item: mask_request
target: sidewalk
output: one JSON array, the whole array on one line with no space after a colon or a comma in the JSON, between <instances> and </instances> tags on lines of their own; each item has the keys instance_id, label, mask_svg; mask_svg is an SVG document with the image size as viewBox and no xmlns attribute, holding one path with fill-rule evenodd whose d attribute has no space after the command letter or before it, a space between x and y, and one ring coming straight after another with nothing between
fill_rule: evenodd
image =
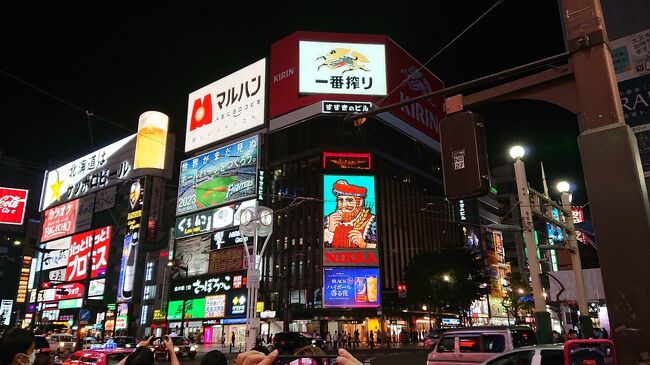
<instances>
[{"instance_id":1,"label":"sidewalk","mask_svg":"<svg viewBox=\"0 0 650 365\"><path fill-rule=\"evenodd\" d=\"M360 344L358 348L346 348L351 354L360 353L378 353L395 352L418 351L424 351L422 343L414 344L399 344L391 343L390 348L383 344L379 347L371 348L366 344ZM197 344L198 348L197 352L198 356L196 357L201 358L206 353L215 349L221 351L230 360L236 358L237 354L244 351L243 343L241 348L234 349L230 352L229 344L224 347L220 344ZM331 348L326 351L329 354L336 354L336 349Z\"/></svg>"}]
</instances>

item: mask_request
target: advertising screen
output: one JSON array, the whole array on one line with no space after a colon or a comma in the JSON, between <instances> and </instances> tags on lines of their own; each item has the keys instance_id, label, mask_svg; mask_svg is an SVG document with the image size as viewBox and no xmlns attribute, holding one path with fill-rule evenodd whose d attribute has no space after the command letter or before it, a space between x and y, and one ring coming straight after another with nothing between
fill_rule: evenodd
<instances>
[{"instance_id":1,"label":"advertising screen","mask_svg":"<svg viewBox=\"0 0 650 365\"><path fill-rule=\"evenodd\" d=\"M199 299L194 299L186 301L185 308L185 319L198 318L203 318L205 311L205 298L197 298Z\"/></svg>"},{"instance_id":2,"label":"advertising screen","mask_svg":"<svg viewBox=\"0 0 650 365\"><path fill-rule=\"evenodd\" d=\"M89 284L88 297L99 296L103 295L104 294L105 286L105 280L107 279L97 279L95 280L91 280Z\"/></svg>"},{"instance_id":3,"label":"advertising screen","mask_svg":"<svg viewBox=\"0 0 650 365\"><path fill-rule=\"evenodd\" d=\"M62 284L54 286L55 292L55 300L65 300L79 298L83 298L85 291L85 286L80 283L71 283L69 284Z\"/></svg>"},{"instance_id":4,"label":"advertising screen","mask_svg":"<svg viewBox=\"0 0 650 365\"><path fill-rule=\"evenodd\" d=\"M376 307L380 306L381 300L381 288L379 280L379 268L357 268L335 267L324 267L324 284L323 295L324 307L343 307L347 308L364 307Z\"/></svg>"},{"instance_id":5,"label":"advertising screen","mask_svg":"<svg viewBox=\"0 0 650 365\"><path fill-rule=\"evenodd\" d=\"M87 275L91 249L93 240L93 231L72 236L66 273L66 281L76 281L85 279Z\"/></svg>"},{"instance_id":6,"label":"advertising screen","mask_svg":"<svg viewBox=\"0 0 650 365\"><path fill-rule=\"evenodd\" d=\"M91 279L92 278L104 277L106 273L107 263L112 229L111 225L94 231L94 239L92 257Z\"/></svg>"},{"instance_id":7,"label":"advertising screen","mask_svg":"<svg viewBox=\"0 0 650 365\"><path fill-rule=\"evenodd\" d=\"M323 194L324 204L324 248L377 249L377 236L374 176L324 175L324 190Z\"/></svg>"},{"instance_id":8,"label":"advertising screen","mask_svg":"<svg viewBox=\"0 0 650 365\"><path fill-rule=\"evenodd\" d=\"M244 246L238 247L228 248L210 252L208 272L212 274L223 273L241 270L244 269L245 255Z\"/></svg>"},{"instance_id":9,"label":"advertising screen","mask_svg":"<svg viewBox=\"0 0 650 365\"><path fill-rule=\"evenodd\" d=\"M387 91L386 76L386 57L385 44L373 44L330 42L299 41L299 93L306 93L379 95L386 95Z\"/></svg>"},{"instance_id":10,"label":"advertising screen","mask_svg":"<svg viewBox=\"0 0 650 365\"><path fill-rule=\"evenodd\" d=\"M256 206L256 200L252 199L238 203L231 204L210 210L200 212L176 218L176 238L182 238L208 232L232 227L240 224L239 218L242 211L246 208Z\"/></svg>"},{"instance_id":11,"label":"advertising screen","mask_svg":"<svg viewBox=\"0 0 650 365\"><path fill-rule=\"evenodd\" d=\"M26 207L26 203L29 190L0 187L0 224L22 225L24 219L24 215Z\"/></svg>"},{"instance_id":12,"label":"advertising screen","mask_svg":"<svg viewBox=\"0 0 650 365\"><path fill-rule=\"evenodd\" d=\"M264 124L266 92L266 60L262 59L217 81L189 94L185 146L185 152L191 151L214 142L220 141L250 129Z\"/></svg>"},{"instance_id":13,"label":"advertising screen","mask_svg":"<svg viewBox=\"0 0 650 365\"><path fill-rule=\"evenodd\" d=\"M238 229L232 229L228 230L224 230L218 231L211 235L210 251L244 244L244 238L241 234Z\"/></svg>"},{"instance_id":14,"label":"advertising screen","mask_svg":"<svg viewBox=\"0 0 650 365\"><path fill-rule=\"evenodd\" d=\"M128 210L126 226L126 231L122 248L122 255L118 285L117 302L120 303L130 302L133 295L133 291L139 244L142 213L145 188L145 178L140 178L130 182L130 191L128 203Z\"/></svg>"},{"instance_id":15,"label":"advertising screen","mask_svg":"<svg viewBox=\"0 0 650 365\"><path fill-rule=\"evenodd\" d=\"M255 184L258 156L258 136L254 136L181 162L176 214L180 215L202 209L254 196L255 192Z\"/></svg>"},{"instance_id":16,"label":"advertising screen","mask_svg":"<svg viewBox=\"0 0 650 365\"><path fill-rule=\"evenodd\" d=\"M226 296L227 295L224 294L220 295L206 296L205 299L205 318L220 318L225 316L226 312Z\"/></svg>"},{"instance_id":17,"label":"advertising screen","mask_svg":"<svg viewBox=\"0 0 650 365\"><path fill-rule=\"evenodd\" d=\"M185 319L196 318L203 318L205 311L205 298L200 298L196 299L188 300L187 299L185 307ZM182 300L178 300L174 301L169 301L168 307L167 320L178 320L182 318L183 313Z\"/></svg>"},{"instance_id":18,"label":"advertising screen","mask_svg":"<svg viewBox=\"0 0 650 365\"><path fill-rule=\"evenodd\" d=\"M167 320L176 320L181 319L182 313L183 307L182 309L183 301L181 300L177 300L175 301L171 301L168 303L168 307Z\"/></svg>"},{"instance_id":19,"label":"advertising screen","mask_svg":"<svg viewBox=\"0 0 650 365\"><path fill-rule=\"evenodd\" d=\"M62 267L66 267L68 260L69 249L71 241L71 237L66 237L49 242L48 243L40 246L45 249L54 250L49 252L44 253L42 261L41 268L43 271Z\"/></svg>"},{"instance_id":20,"label":"advertising screen","mask_svg":"<svg viewBox=\"0 0 650 365\"><path fill-rule=\"evenodd\" d=\"M56 204L66 202L116 184L131 177L136 138L135 134L121 140L51 171L46 172L43 192L39 209L44 210Z\"/></svg>"},{"instance_id":21,"label":"advertising screen","mask_svg":"<svg viewBox=\"0 0 650 365\"><path fill-rule=\"evenodd\" d=\"M228 300L228 305L227 312L228 316L241 316L246 314L247 300L247 296L246 292L238 292L240 293L235 292L235 293L228 294L227 298Z\"/></svg>"},{"instance_id":22,"label":"advertising screen","mask_svg":"<svg viewBox=\"0 0 650 365\"><path fill-rule=\"evenodd\" d=\"M205 275L201 277L195 278L176 280L172 283L170 296L175 299L182 297L188 298L203 297L207 295L221 293L236 289L240 289L246 286L247 278L245 273L239 274Z\"/></svg>"},{"instance_id":23,"label":"advertising screen","mask_svg":"<svg viewBox=\"0 0 650 365\"><path fill-rule=\"evenodd\" d=\"M208 273L209 260L210 240L208 236L205 240L199 236L176 241L176 247L174 255L174 259L176 266L185 267L187 268L187 277L199 276ZM172 270L172 279L185 277L186 273L180 270Z\"/></svg>"}]
</instances>

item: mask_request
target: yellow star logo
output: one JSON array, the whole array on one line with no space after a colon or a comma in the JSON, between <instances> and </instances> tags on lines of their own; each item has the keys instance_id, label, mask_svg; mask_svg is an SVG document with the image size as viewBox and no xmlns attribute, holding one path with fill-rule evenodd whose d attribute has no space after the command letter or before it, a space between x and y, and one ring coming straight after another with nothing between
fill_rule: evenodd
<instances>
[{"instance_id":1,"label":"yellow star logo","mask_svg":"<svg viewBox=\"0 0 650 365\"><path fill-rule=\"evenodd\" d=\"M60 190L63 185L64 181L59 180L57 176L57 179L50 187L53 197L57 200L55 201L60 201L61 194Z\"/></svg>"}]
</instances>

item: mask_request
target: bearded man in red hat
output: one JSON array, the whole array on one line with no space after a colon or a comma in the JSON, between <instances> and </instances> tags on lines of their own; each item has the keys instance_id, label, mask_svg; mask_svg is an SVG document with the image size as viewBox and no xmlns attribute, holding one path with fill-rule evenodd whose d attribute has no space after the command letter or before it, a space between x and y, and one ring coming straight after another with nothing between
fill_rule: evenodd
<instances>
[{"instance_id":1,"label":"bearded man in red hat","mask_svg":"<svg viewBox=\"0 0 650 365\"><path fill-rule=\"evenodd\" d=\"M345 180L341 179L334 183L332 192L337 198L336 210L327 216L325 219L324 239L325 247L338 248L377 248L376 217L371 213L371 209L366 207L365 200L367 193L367 188L350 184Z\"/></svg>"}]
</instances>

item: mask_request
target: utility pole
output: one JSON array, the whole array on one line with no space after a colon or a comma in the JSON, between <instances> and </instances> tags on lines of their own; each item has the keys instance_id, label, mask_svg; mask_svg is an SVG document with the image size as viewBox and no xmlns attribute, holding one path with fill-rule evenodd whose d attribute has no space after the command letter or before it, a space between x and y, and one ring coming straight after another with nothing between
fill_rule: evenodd
<instances>
[{"instance_id":1,"label":"utility pole","mask_svg":"<svg viewBox=\"0 0 650 365\"><path fill-rule=\"evenodd\" d=\"M593 326L590 318L582 269L581 259L580 257L573 220L571 214L571 205L569 195L570 185L566 182L561 182L556 186L561 193L561 201L563 210L564 222L568 229L564 232L568 237L569 249L571 253L571 258L572 266L575 277L577 296L580 314L579 319L583 339L588 338L593 334Z\"/></svg>"},{"instance_id":2,"label":"utility pole","mask_svg":"<svg viewBox=\"0 0 650 365\"><path fill-rule=\"evenodd\" d=\"M645 279L650 277L650 266L647 261L650 256L650 208L636 140L629 126L625 124L611 53L607 44L608 37L599 0L561 0L562 12L566 27L566 38L570 53L570 62L573 67L581 133L578 139L588 196L598 244L598 251L610 322L610 332L616 344L618 360L620 364L634 364L646 361L650 348L650 312L646 309L650 298L650 282Z\"/></svg>"},{"instance_id":3,"label":"utility pole","mask_svg":"<svg viewBox=\"0 0 650 365\"><path fill-rule=\"evenodd\" d=\"M524 162L521 160L524 155L524 149L520 146L516 146L510 149L510 156L515 159L514 166L516 182L519 200L519 207L521 218L521 222L527 253L528 264L533 292L535 311L535 318L537 329L537 333L540 343L552 343L553 341L550 313L546 311L546 303L543 294L543 288L540 273L541 273L540 264L537 255L537 247L535 239L533 221L533 214L529 196L530 196Z\"/></svg>"}]
</instances>

